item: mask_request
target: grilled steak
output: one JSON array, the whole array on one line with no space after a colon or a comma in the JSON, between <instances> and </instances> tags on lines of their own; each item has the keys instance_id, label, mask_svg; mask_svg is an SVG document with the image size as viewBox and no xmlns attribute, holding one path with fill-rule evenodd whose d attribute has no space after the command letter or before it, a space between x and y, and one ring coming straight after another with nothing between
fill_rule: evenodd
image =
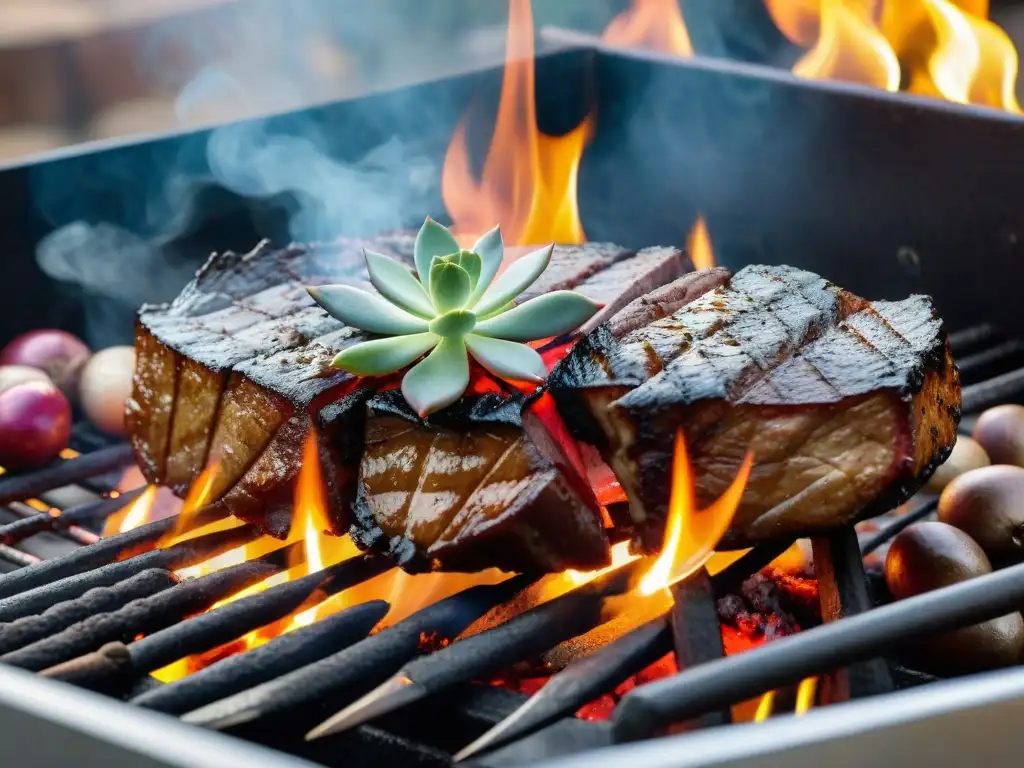
<instances>
[{"instance_id":1,"label":"grilled steak","mask_svg":"<svg viewBox=\"0 0 1024 768\"><path fill-rule=\"evenodd\" d=\"M331 531L346 533L358 478L363 477L356 539L407 552L410 545L390 541L400 533L381 510L387 499L376 490L371 470L380 446L373 441L411 414L384 407L387 392L369 408L371 447L360 471L367 403L382 382L358 379L329 367L337 352L365 338L360 331L342 325L312 303L305 286L345 282L371 291L360 249L365 246L411 264L412 238L400 236L273 251L264 244L247 255L228 253L212 257L181 295L169 305L142 308L137 323L135 388L127 412L132 442L146 478L184 494L206 465L216 463L209 495L233 514L264 527L271 535L286 536L291 524L294 484L306 435L315 426L328 494ZM565 561L584 567L603 564L608 548L593 537L600 532L600 512L587 487L561 476L566 465L542 433L534 441L510 414L523 404L522 396L509 394L480 401L476 393L452 409L473 416L444 426L410 421L408 435L440 445L447 440L478 450L489 471L488 488L473 489L471 475L462 477L461 502L447 521L447 550L438 539L429 558L407 556L408 567L474 568L479 561L462 545L493 521L502 523L504 534L490 533L510 570L545 570ZM650 249L636 253L611 245L556 246L550 267L531 289L531 295L571 287L606 305L606 314L663 282L686 271L688 263L678 249ZM564 552L544 552L536 542L519 542L520 555L513 555L515 535L528 536L572 532ZM418 502L408 506L418 520L427 516ZM499 456L488 453L500 443L487 440L492 431L503 447ZM585 518L590 521L589 539L579 534ZM573 518L563 526L557 519L561 514ZM570 509L562 499L575 497Z\"/></svg>"},{"instance_id":2,"label":"grilled steak","mask_svg":"<svg viewBox=\"0 0 1024 768\"><path fill-rule=\"evenodd\" d=\"M629 499L629 513L638 546L654 550L661 544L669 489L668 474L675 431L683 428L696 481L698 501L707 505L725 491L749 448L756 458L742 502L722 546L744 546L762 540L803 536L883 512L911 495L947 456L955 440L960 404L959 376L949 354L943 327L928 297L916 296L897 302L867 302L813 274L791 268L751 266L737 273L730 281L673 312L669 287L649 300L638 302L578 342L549 377L549 388L564 419L578 439L594 444L615 472Z\"/></svg>"}]
</instances>

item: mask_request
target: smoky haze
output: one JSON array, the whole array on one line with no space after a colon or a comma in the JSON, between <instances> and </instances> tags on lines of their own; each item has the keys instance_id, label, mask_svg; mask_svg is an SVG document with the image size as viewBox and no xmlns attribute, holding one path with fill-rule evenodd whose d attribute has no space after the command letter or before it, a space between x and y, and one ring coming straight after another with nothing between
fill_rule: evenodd
<instances>
[{"instance_id":1,"label":"smoky haze","mask_svg":"<svg viewBox=\"0 0 1024 768\"><path fill-rule=\"evenodd\" d=\"M377 120L361 115L373 140L307 106L502 60L509 0L230 0L212 11L193 14L138 33L134 60L126 61L156 93L165 95L159 131L218 125L214 130L36 168L32 178L35 204L55 229L37 245L37 263L46 274L65 285L84 308L87 342L96 347L131 342L133 312L140 303L171 300L211 250L252 248L259 236L310 242L344 235L367 235L411 226L425 214L443 214L438 190L443 152L461 104L429 102L411 92L389 96L390 109ZM533 0L535 22L599 32L627 0ZM197 239L194 232L217 213L206 189L224 189L248 201L249 219L241 229L217 229ZM700 51L703 37L716 52L724 43L713 22L722 5L746 0L713 0L707 35L701 32L701 0L688 0L683 8L694 10L694 46ZM291 110L285 117L259 117Z\"/></svg>"}]
</instances>

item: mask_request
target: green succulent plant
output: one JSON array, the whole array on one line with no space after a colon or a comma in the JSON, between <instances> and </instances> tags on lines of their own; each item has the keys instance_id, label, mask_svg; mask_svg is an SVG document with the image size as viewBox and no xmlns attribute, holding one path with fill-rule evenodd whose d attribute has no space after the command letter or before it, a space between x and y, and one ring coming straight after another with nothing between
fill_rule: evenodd
<instances>
[{"instance_id":1,"label":"green succulent plant","mask_svg":"<svg viewBox=\"0 0 1024 768\"><path fill-rule=\"evenodd\" d=\"M550 292L516 305L514 299L532 285L548 266L554 246L550 245L517 259L495 281L503 256L503 242L498 226L481 237L470 250L461 249L448 229L427 217L416 238L414 252L416 276L402 264L382 254L364 250L370 280L379 296L344 284L308 288L314 300L330 314L350 326L387 337L359 343L339 353L332 365L358 376L381 376L395 372L428 355L406 373L401 384L404 397L422 418L460 399L469 384L469 354L494 376L508 380L541 383L548 372L539 354L524 342L556 336L577 328L601 307L581 294L563 290Z\"/></svg>"}]
</instances>

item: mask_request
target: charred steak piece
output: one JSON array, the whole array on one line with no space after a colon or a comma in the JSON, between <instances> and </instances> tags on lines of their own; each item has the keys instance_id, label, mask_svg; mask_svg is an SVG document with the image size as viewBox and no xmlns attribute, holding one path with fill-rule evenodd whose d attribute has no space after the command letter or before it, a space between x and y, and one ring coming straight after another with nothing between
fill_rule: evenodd
<instances>
[{"instance_id":1,"label":"charred steak piece","mask_svg":"<svg viewBox=\"0 0 1024 768\"><path fill-rule=\"evenodd\" d=\"M730 281L669 314L637 304L577 343L549 377L549 387L563 417L578 439L593 443L613 469L629 497L629 513L638 545L651 550L661 544L669 489L668 474L675 430L683 428L696 478L698 500L706 505L719 496L733 479L748 448L754 452L755 463L740 506L722 546L738 547L769 539L802 536L884 512L916 491L953 447L960 410L959 375L948 351L944 329L929 298L915 295L903 301L870 303L811 273L787 267L748 266Z\"/></svg>"},{"instance_id":2,"label":"charred steak piece","mask_svg":"<svg viewBox=\"0 0 1024 768\"><path fill-rule=\"evenodd\" d=\"M209 496L233 514L258 524L275 536L286 536L291 524L294 487L305 437L315 426L328 494L330 529L340 535L348 530L362 453L366 403L381 382L358 379L329 367L338 351L365 339L359 331L342 325L314 304L304 288L309 285L346 282L371 291L361 251L363 245L411 264L413 238L402 235L365 241L345 240L333 244L275 250L264 244L247 254L215 254L173 303L140 310L136 335L137 360L134 390L126 408L131 440L146 478L184 494L206 465L216 465ZM636 253L612 245L556 246L550 267L532 289L536 293L573 287L606 305L605 315L666 279L685 273L689 263L677 249L650 249ZM520 479L554 465L524 438ZM534 503L538 510L549 503L552 495L539 494ZM509 496L506 503L522 509L521 499ZM513 464L507 461L501 470L511 474ZM493 499L488 513L498 514Z\"/></svg>"},{"instance_id":3,"label":"charred steak piece","mask_svg":"<svg viewBox=\"0 0 1024 768\"><path fill-rule=\"evenodd\" d=\"M440 570L476 571L494 567L509 571L560 571L570 568L592 569L609 563L609 551L600 513L591 490L553 440L532 439L523 428L523 395L498 391L469 395L425 425L396 390L380 393L369 402L365 444L352 532L355 541L365 547L385 548L406 571Z\"/></svg>"}]
</instances>

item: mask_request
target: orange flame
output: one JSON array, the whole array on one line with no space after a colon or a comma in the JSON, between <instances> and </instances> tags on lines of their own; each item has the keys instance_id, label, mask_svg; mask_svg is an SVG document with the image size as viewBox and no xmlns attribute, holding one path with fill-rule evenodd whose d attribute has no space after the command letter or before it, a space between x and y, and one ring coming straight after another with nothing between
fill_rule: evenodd
<instances>
[{"instance_id":1,"label":"orange flame","mask_svg":"<svg viewBox=\"0 0 1024 768\"><path fill-rule=\"evenodd\" d=\"M686 246L690 257L696 269L708 269L716 266L716 261L709 232L704 217L700 215L694 224L688 236Z\"/></svg>"},{"instance_id":2,"label":"orange flame","mask_svg":"<svg viewBox=\"0 0 1024 768\"><path fill-rule=\"evenodd\" d=\"M639 46L685 57L693 56L693 48L678 0L633 0L632 6L615 17L605 30L602 39L606 44L621 46Z\"/></svg>"},{"instance_id":3,"label":"orange flame","mask_svg":"<svg viewBox=\"0 0 1024 768\"><path fill-rule=\"evenodd\" d=\"M209 527L196 528L195 523L198 512L211 501L216 477L219 470L219 459L212 459L192 484L179 512L175 526L160 539L157 546L161 548L165 548L181 541L210 531Z\"/></svg>"},{"instance_id":4,"label":"orange flame","mask_svg":"<svg viewBox=\"0 0 1024 768\"><path fill-rule=\"evenodd\" d=\"M703 566L714 553L714 549L728 529L742 497L753 461L753 455L748 452L733 481L723 494L705 510L697 511L692 472L688 457L683 432L679 430L676 436L672 473L672 481L664 543L661 554L640 582L640 593L649 595L686 578Z\"/></svg>"},{"instance_id":5,"label":"orange flame","mask_svg":"<svg viewBox=\"0 0 1024 768\"><path fill-rule=\"evenodd\" d=\"M140 497L125 508L108 517L104 525L103 536L107 536L132 530L148 522L155 502L158 490L157 486L149 485Z\"/></svg>"},{"instance_id":6,"label":"orange flame","mask_svg":"<svg viewBox=\"0 0 1024 768\"><path fill-rule=\"evenodd\" d=\"M538 131L536 118L533 28L530 0L511 0L505 69L499 106L491 144L478 182L471 169L466 118L459 124L448 148L442 174L442 196L457 236L469 241L499 223L507 245L524 245L553 242L580 243L586 240L579 214L577 200L577 178L582 151L592 135L590 118L563 136L548 136Z\"/></svg>"},{"instance_id":7,"label":"orange flame","mask_svg":"<svg viewBox=\"0 0 1024 768\"><path fill-rule=\"evenodd\" d=\"M772 690L765 693L761 698L753 718L755 722L762 722L770 717L773 711L776 694L776 691Z\"/></svg>"},{"instance_id":8,"label":"orange flame","mask_svg":"<svg viewBox=\"0 0 1024 768\"><path fill-rule=\"evenodd\" d=\"M817 691L818 681L818 677L810 677L802 680L798 686L796 699L795 710L795 715L803 715L813 706Z\"/></svg>"},{"instance_id":9,"label":"orange flame","mask_svg":"<svg viewBox=\"0 0 1024 768\"><path fill-rule=\"evenodd\" d=\"M1020 112L1014 89L1019 65L1017 52L1005 32L988 19L988 0L764 0L779 30L796 44L811 47L792 69L801 77L847 80L896 91L903 85L907 91L965 104L976 104Z\"/></svg>"}]
</instances>

